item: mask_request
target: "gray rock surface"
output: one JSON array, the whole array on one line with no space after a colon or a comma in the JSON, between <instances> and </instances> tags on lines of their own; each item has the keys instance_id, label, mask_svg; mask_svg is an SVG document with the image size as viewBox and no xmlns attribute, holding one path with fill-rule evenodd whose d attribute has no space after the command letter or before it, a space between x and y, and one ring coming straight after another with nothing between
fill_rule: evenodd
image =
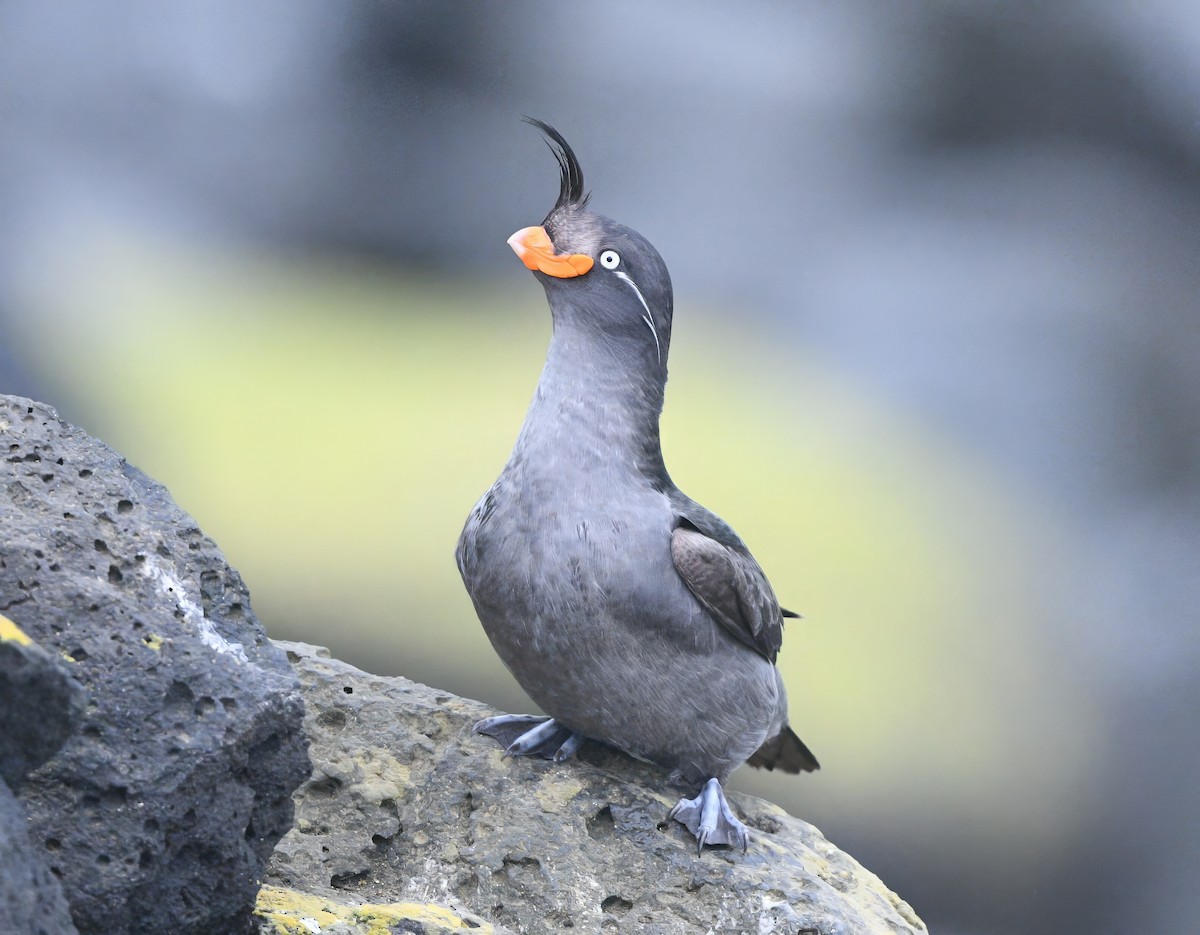
<instances>
[{"instance_id":1,"label":"gray rock surface","mask_svg":"<svg viewBox=\"0 0 1200 935\"><path fill-rule=\"evenodd\" d=\"M74 935L77 931L73 923L58 880L50 871L39 849L29 839L24 811L5 783L0 782L0 921L0 930L7 935Z\"/></svg>"},{"instance_id":2,"label":"gray rock surface","mask_svg":"<svg viewBox=\"0 0 1200 935\"><path fill-rule=\"evenodd\" d=\"M83 690L65 670L65 664L37 646L7 618L0 615L0 921L0 930L7 935L69 935L76 932L58 879L51 872L41 848L33 845L27 833L25 813L10 790L20 788L29 772L51 758L78 723L84 706Z\"/></svg>"},{"instance_id":3,"label":"gray rock surface","mask_svg":"<svg viewBox=\"0 0 1200 935\"><path fill-rule=\"evenodd\" d=\"M13 790L19 790L29 773L52 757L78 724L84 709L84 691L66 669L66 662L49 654L5 617L0 616L0 778Z\"/></svg>"},{"instance_id":4,"label":"gray rock surface","mask_svg":"<svg viewBox=\"0 0 1200 935\"><path fill-rule=\"evenodd\" d=\"M113 935L136 932L231 933L246 929L264 860L292 822L291 790L308 774L302 702L283 653L270 643L250 607L245 586L214 544L159 486L102 443L64 422L48 406L13 397L0 397L0 524L0 609L42 646L63 656L90 697L80 727L52 759L30 774L20 792L32 837L58 876L80 932Z\"/></svg>"},{"instance_id":5,"label":"gray rock surface","mask_svg":"<svg viewBox=\"0 0 1200 935\"><path fill-rule=\"evenodd\" d=\"M829 935L924 933L926 928L908 905L813 827L756 798L732 793L729 799L753 831L749 853L714 848L697 857L694 841L680 825L666 821L667 811L684 791L667 786L665 772L603 747L586 744L576 761L557 765L543 760L505 759L495 742L470 733L473 722L496 712L482 705L399 678L372 676L305 644L283 643L303 684L314 772L297 793L296 827L278 844L259 900L268 932L292 932L285 920L307 915L320 932L368 931L347 922L345 907L358 905L365 915L400 901L412 917L425 913L424 931L441 931L427 918L473 915L458 928L539 933L563 931L665 933L818 933ZM328 916L312 916L316 904L326 906ZM371 931L414 931L400 926Z\"/></svg>"}]
</instances>

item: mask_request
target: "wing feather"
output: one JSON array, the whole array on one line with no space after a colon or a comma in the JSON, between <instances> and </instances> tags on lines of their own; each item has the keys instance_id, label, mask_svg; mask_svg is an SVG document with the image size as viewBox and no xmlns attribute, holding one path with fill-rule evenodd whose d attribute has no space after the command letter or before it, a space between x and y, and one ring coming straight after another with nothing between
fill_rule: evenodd
<instances>
[{"instance_id":1,"label":"wing feather","mask_svg":"<svg viewBox=\"0 0 1200 935\"><path fill-rule=\"evenodd\" d=\"M672 536L672 556L676 570L695 597L732 636L773 662L782 643L783 614L767 579L755 560L747 553L731 549L688 524L677 527Z\"/></svg>"}]
</instances>

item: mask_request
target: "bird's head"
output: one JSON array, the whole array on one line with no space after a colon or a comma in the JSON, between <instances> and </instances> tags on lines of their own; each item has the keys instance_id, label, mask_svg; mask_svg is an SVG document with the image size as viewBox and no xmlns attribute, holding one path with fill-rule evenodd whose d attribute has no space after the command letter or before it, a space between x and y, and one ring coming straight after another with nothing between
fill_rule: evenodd
<instances>
[{"instance_id":1,"label":"bird's head","mask_svg":"<svg viewBox=\"0 0 1200 935\"><path fill-rule=\"evenodd\" d=\"M556 324L579 326L621 354L636 354L665 369L669 345L674 298L669 274L659 253L642 235L624 225L587 210L589 195L584 192L583 175L574 151L556 129L528 116L525 120L543 131L560 167L560 194L541 226L519 229L507 242L543 284Z\"/></svg>"}]
</instances>

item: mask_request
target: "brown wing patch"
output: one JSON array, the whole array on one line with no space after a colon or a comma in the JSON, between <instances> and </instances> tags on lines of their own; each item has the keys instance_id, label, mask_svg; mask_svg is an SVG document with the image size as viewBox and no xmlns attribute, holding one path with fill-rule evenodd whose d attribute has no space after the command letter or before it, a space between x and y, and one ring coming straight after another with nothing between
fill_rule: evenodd
<instances>
[{"instance_id":1,"label":"brown wing patch","mask_svg":"<svg viewBox=\"0 0 1200 935\"><path fill-rule=\"evenodd\" d=\"M677 571L693 594L729 633L773 662L782 639L782 616L769 584L753 558L733 551L695 529L682 526L674 531L672 538L672 558Z\"/></svg>"}]
</instances>

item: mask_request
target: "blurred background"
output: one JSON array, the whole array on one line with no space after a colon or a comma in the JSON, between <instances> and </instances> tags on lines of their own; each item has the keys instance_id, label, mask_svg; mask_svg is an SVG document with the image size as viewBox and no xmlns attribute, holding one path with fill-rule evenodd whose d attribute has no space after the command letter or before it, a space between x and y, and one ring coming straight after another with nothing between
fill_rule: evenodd
<instances>
[{"instance_id":1,"label":"blurred background","mask_svg":"<svg viewBox=\"0 0 1200 935\"><path fill-rule=\"evenodd\" d=\"M1198 608L1200 604L1200 11L1183 0L1136 3L764 4L316 2L5 0L0 14L0 389L46 400L169 487L244 574L271 635L317 642L371 671L409 676L519 712L531 706L490 650L457 577L452 554L463 519L505 462L536 380L550 329L541 289L504 244L511 231L542 219L557 194L557 168L523 112L556 124L580 153L595 209L636 227L660 248L676 283L675 338L663 431L667 462L680 487L731 521L758 556L785 604L806 614L790 624L781 660L797 728L824 764L813 777L737 774L735 787L766 795L813 823L899 891L939 934L1193 932L1200 915Z\"/></svg>"}]
</instances>

